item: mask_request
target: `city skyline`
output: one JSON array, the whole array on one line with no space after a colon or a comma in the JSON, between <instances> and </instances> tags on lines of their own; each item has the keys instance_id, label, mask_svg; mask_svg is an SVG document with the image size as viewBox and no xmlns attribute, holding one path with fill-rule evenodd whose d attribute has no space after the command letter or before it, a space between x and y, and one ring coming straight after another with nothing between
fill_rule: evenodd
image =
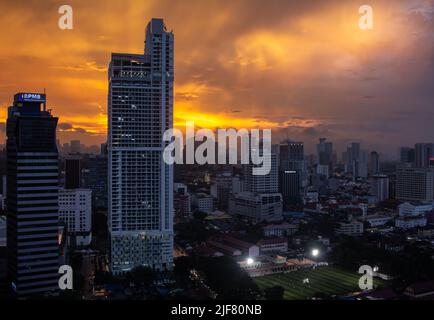
<instances>
[{"instance_id":1,"label":"city skyline","mask_svg":"<svg viewBox=\"0 0 434 320\"><path fill-rule=\"evenodd\" d=\"M356 1L226 0L147 1L75 0L61 5L55 0L16 0L7 7L7 16L0 23L0 67L0 299L37 300L141 301L170 316L265 316L268 301L434 300L434 145L433 112L434 90L434 0L376 0L364 5Z\"/></svg>"},{"instance_id":2,"label":"city skyline","mask_svg":"<svg viewBox=\"0 0 434 320\"><path fill-rule=\"evenodd\" d=\"M62 31L57 28L57 5L53 2L18 2L1 9L9 14L0 24L3 30L14 30L2 33L3 46L0 52L0 64L3 72L0 76L0 120L4 121L11 94L19 91L40 92L45 88L49 98L48 103L60 118L59 135L61 142L78 139L88 145L105 142L107 131L106 74L111 51L140 53L145 21L152 16L162 17L177 31L178 39L175 49L176 80L175 85L175 126L182 126L186 120L195 120L198 127L214 128L223 126L272 128L274 137L279 140L288 137L305 143L309 152L313 151L319 137L328 137L340 151L349 141L360 141L365 148L395 156L399 145L410 145L428 140L432 116L429 110L432 97L433 73L432 43L433 1L416 1L410 6L401 0L391 4L384 1L372 1L375 20L374 31L362 31L357 28L359 2L351 1L345 3L312 1L306 4L274 1L266 7L255 1L247 5L242 1L227 3L221 9L218 3L170 3L171 11L167 10L168 2L150 2L146 4L131 1L129 6L109 1L90 4L74 0L74 30ZM121 6L130 8L122 20L117 14ZM20 45L11 50L16 39L21 39ZM36 16L30 14L31 8L41 13ZM264 14L261 18L254 14L258 9ZM12 17L23 14L19 21Z\"/></svg>"}]
</instances>

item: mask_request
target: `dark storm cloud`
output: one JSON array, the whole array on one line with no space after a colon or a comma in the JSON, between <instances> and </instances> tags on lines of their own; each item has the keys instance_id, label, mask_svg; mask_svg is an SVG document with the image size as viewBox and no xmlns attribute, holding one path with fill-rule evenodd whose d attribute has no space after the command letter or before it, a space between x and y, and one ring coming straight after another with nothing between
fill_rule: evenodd
<instances>
[{"instance_id":1,"label":"dark storm cloud","mask_svg":"<svg viewBox=\"0 0 434 320\"><path fill-rule=\"evenodd\" d=\"M68 1L74 9L74 30L70 32L58 31L57 25L59 1L1 1L0 11L6 13L0 22L2 45L0 52L0 84L16 84L11 87L0 87L0 103L8 103L14 91L47 89L49 104L61 121L73 127L60 130L65 137L102 142L106 131L107 78L106 71L111 52L143 52L145 22L153 17L162 17L175 34L175 117L180 123L195 115L197 119L213 120L213 126L260 125L273 127L276 137L290 135L306 141L310 145L320 136L327 135L334 140L357 139L371 145L392 149L391 142L409 144L434 136L433 100L434 96L433 1L369 1L374 10L375 26L373 32L361 32L357 27L359 1L226 0L92 1ZM203 127L209 125L206 121L197 125ZM20 46L16 46L16 39L20 39Z\"/></svg>"}]
</instances>

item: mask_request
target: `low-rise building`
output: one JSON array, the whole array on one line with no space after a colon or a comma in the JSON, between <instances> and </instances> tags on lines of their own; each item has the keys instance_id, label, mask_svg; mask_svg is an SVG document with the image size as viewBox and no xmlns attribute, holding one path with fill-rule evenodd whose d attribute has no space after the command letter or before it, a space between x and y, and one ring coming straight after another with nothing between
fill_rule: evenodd
<instances>
[{"instance_id":1,"label":"low-rise building","mask_svg":"<svg viewBox=\"0 0 434 320\"><path fill-rule=\"evenodd\" d=\"M206 213L210 213L214 211L214 198L210 195L203 193L192 194L192 205L200 211Z\"/></svg>"},{"instance_id":2,"label":"low-rise building","mask_svg":"<svg viewBox=\"0 0 434 320\"><path fill-rule=\"evenodd\" d=\"M242 192L231 197L229 203L229 213L234 216L240 216L256 223L264 221L270 222L275 221L281 221L283 217L282 215L283 205L281 193L261 194L257 194L250 192Z\"/></svg>"},{"instance_id":3,"label":"low-rise building","mask_svg":"<svg viewBox=\"0 0 434 320\"><path fill-rule=\"evenodd\" d=\"M275 238L271 239L261 239L257 244L259 248L261 254L266 253L275 252L284 253L288 251L288 243L287 239L283 238Z\"/></svg>"},{"instance_id":4,"label":"low-rise building","mask_svg":"<svg viewBox=\"0 0 434 320\"><path fill-rule=\"evenodd\" d=\"M403 217L406 216L419 216L433 210L433 202L406 202L400 205L399 206L399 216Z\"/></svg>"},{"instance_id":5,"label":"low-rise building","mask_svg":"<svg viewBox=\"0 0 434 320\"><path fill-rule=\"evenodd\" d=\"M225 235L225 236L212 239L207 241L207 246L212 248L227 255L236 256L240 256L242 255L246 257L255 258L259 256L259 247L256 245L239 239L229 235Z\"/></svg>"},{"instance_id":6,"label":"low-rise building","mask_svg":"<svg viewBox=\"0 0 434 320\"><path fill-rule=\"evenodd\" d=\"M290 224L286 222L285 222L281 224L273 224L267 225L263 227L263 233L265 237L279 237L290 236L294 234L298 229L298 225L294 224Z\"/></svg>"},{"instance_id":7,"label":"low-rise building","mask_svg":"<svg viewBox=\"0 0 434 320\"><path fill-rule=\"evenodd\" d=\"M397 228L404 229L410 229L420 227L425 227L427 224L427 220L425 216L424 215L421 215L417 216L408 216L398 217L395 221L395 225Z\"/></svg>"},{"instance_id":8,"label":"low-rise building","mask_svg":"<svg viewBox=\"0 0 434 320\"><path fill-rule=\"evenodd\" d=\"M364 231L364 228L363 223L355 220L348 222L340 222L339 221L338 226L335 230L335 233L339 235L358 236L362 235Z\"/></svg>"},{"instance_id":9,"label":"low-rise building","mask_svg":"<svg viewBox=\"0 0 434 320\"><path fill-rule=\"evenodd\" d=\"M404 295L412 299L426 299L433 298L434 296L434 281L428 281L424 282L421 282L415 283L407 287L405 291L404 290Z\"/></svg>"},{"instance_id":10,"label":"low-rise building","mask_svg":"<svg viewBox=\"0 0 434 320\"><path fill-rule=\"evenodd\" d=\"M387 215L369 215L364 217L364 221L368 222L371 227L377 227L385 225L387 223L392 220L392 217Z\"/></svg>"}]
</instances>

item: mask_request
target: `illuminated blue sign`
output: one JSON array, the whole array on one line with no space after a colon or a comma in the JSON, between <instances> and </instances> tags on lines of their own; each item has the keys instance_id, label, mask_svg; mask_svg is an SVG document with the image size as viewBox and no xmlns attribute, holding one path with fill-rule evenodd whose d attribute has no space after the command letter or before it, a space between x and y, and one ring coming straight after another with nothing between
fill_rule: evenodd
<instances>
[{"instance_id":1,"label":"illuminated blue sign","mask_svg":"<svg viewBox=\"0 0 434 320\"><path fill-rule=\"evenodd\" d=\"M16 95L15 99L16 101L25 102L46 102L46 96L45 94L35 93L20 93Z\"/></svg>"}]
</instances>

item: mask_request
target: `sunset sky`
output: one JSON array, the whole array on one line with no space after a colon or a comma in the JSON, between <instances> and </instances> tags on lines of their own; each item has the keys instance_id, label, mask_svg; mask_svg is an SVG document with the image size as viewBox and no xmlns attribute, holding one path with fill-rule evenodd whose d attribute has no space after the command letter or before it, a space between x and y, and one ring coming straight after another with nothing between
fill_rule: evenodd
<instances>
[{"instance_id":1,"label":"sunset sky","mask_svg":"<svg viewBox=\"0 0 434 320\"><path fill-rule=\"evenodd\" d=\"M106 141L107 86L107 69L111 52L143 53L145 25L153 17L162 18L175 35L175 124L179 126L192 119L199 127L257 127L272 128L275 139L288 138L305 141L309 152L319 137L326 137L335 142L338 148L351 141L360 141L368 151L375 149L393 156L398 146L434 140L434 0L394 1L274 0L145 0L80 1L0 0L0 41L0 142L4 141L4 121L14 93L23 91L40 92L46 89L49 106L59 118L59 137L62 143L77 138L90 145ZM74 8L74 29L65 31L58 28L58 7L67 3ZM374 30L360 30L358 7L364 4L370 4L374 10Z\"/></svg>"}]
</instances>

